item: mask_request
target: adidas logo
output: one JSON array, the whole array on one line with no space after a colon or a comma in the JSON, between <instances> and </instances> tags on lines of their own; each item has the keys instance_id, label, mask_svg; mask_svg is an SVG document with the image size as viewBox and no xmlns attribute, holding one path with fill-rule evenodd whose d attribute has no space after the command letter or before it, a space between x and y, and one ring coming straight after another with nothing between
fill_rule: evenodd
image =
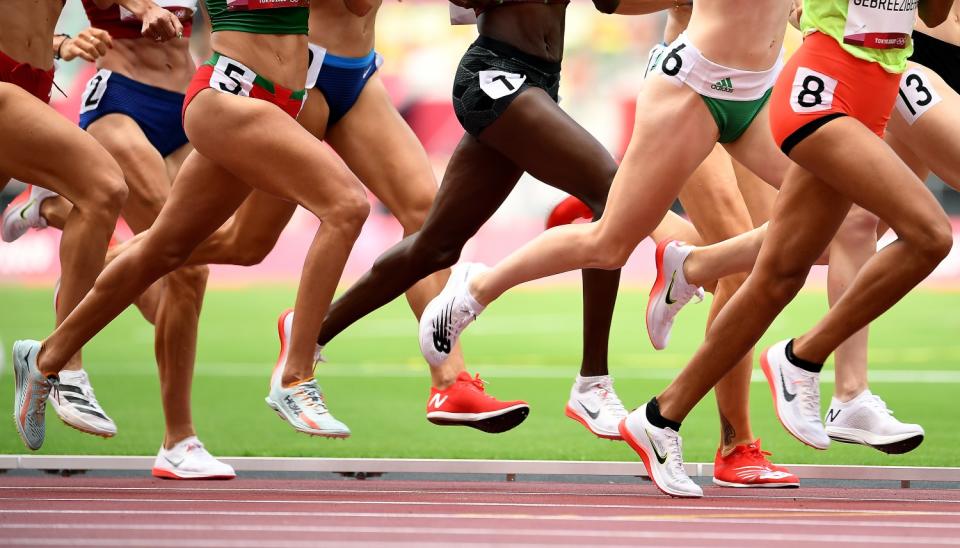
<instances>
[{"instance_id":1,"label":"adidas logo","mask_svg":"<svg viewBox=\"0 0 960 548\"><path fill-rule=\"evenodd\" d=\"M712 89L724 92L730 93L734 92L733 84L730 78L725 78L710 86Z\"/></svg>"}]
</instances>

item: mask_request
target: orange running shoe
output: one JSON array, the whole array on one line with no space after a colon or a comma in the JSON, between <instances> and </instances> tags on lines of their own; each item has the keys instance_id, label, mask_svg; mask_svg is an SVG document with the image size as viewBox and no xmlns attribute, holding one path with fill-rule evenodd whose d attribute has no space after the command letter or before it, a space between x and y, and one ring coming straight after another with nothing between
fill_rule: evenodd
<instances>
[{"instance_id":1,"label":"orange running shoe","mask_svg":"<svg viewBox=\"0 0 960 548\"><path fill-rule=\"evenodd\" d=\"M546 223L547 229L562 225L571 224L579 220L584 220L589 221L593 219L594 215L591 209L579 199L573 196L569 196L554 207L548 216Z\"/></svg>"},{"instance_id":2,"label":"orange running shoe","mask_svg":"<svg viewBox=\"0 0 960 548\"><path fill-rule=\"evenodd\" d=\"M766 458L772 454L761 449L761 443L759 439L752 443L736 446L729 455L723 456L719 448L715 458L713 482L717 485L726 487L752 488L750 487L770 488L799 487L799 478L784 467L773 464Z\"/></svg>"},{"instance_id":3,"label":"orange running shoe","mask_svg":"<svg viewBox=\"0 0 960 548\"><path fill-rule=\"evenodd\" d=\"M465 371L461 371L452 386L442 390L433 387L427 405L427 419L434 424L467 426L489 433L501 433L512 429L522 423L529 414L529 405L523 401L501 401L485 392L485 383L478 374L473 378Z\"/></svg>"}]
</instances>

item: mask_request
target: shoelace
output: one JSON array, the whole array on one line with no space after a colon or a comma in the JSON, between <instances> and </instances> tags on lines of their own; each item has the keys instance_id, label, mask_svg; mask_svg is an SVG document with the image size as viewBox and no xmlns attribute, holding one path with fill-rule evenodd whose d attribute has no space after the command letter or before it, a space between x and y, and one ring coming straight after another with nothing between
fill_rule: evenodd
<instances>
[{"instance_id":1,"label":"shoelace","mask_svg":"<svg viewBox=\"0 0 960 548\"><path fill-rule=\"evenodd\" d=\"M669 454L667 461L669 469L674 477L682 477L686 475L686 473L683 467L682 454L682 441L679 435L675 433L669 436L669 443L667 448L666 448Z\"/></svg>"},{"instance_id":2,"label":"shoelace","mask_svg":"<svg viewBox=\"0 0 960 548\"><path fill-rule=\"evenodd\" d=\"M865 405L876 410L881 412L892 416L894 412L888 408L885 402L878 396L872 393L869 397L865 398Z\"/></svg>"},{"instance_id":3,"label":"shoelace","mask_svg":"<svg viewBox=\"0 0 960 548\"><path fill-rule=\"evenodd\" d=\"M318 386L315 382L302 384L294 394L296 396L303 401L304 406L313 408L322 413L326 413L327 409L324 402Z\"/></svg>"},{"instance_id":4,"label":"shoelace","mask_svg":"<svg viewBox=\"0 0 960 548\"><path fill-rule=\"evenodd\" d=\"M804 416L811 420L820 421L819 413L820 409L819 384L816 378L803 375L802 377L794 381L794 384L800 387L798 395L801 401L801 409Z\"/></svg>"},{"instance_id":5,"label":"shoelace","mask_svg":"<svg viewBox=\"0 0 960 548\"><path fill-rule=\"evenodd\" d=\"M681 288L675 287L670 296L675 300L674 308L679 308L688 303L693 297L697 297L697 303L702 302L704 295L703 289L697 286L690 284L684 284Z\"/></svg>"},{"instance_id":6,"label":"shoelace","mask_svg":"<svg viewBox=\"0 0 960 548\"><path fill-rule=\"evenodd\" d=\"M607 409L614 417L622 418L626 417L628 413L618 396L613 388L613 377L599 382L601 405Z\"/></svg>"}]
</instances>

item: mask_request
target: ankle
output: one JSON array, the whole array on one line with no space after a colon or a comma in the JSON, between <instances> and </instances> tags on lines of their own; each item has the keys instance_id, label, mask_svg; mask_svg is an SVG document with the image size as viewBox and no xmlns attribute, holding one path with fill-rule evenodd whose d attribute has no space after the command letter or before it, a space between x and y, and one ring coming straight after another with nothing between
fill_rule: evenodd
<instances>
[{"instance_id":1,"label":"ankle","mask_svg":"<svg viewBox=\"0 0 960 548\"><path fill-rule=\"evenodd\" d=\"M706 285L710 280L705 281L700 279L701 277L701 273L698 260L699 254L699 250L695 247L687 256L682 265L682 273L687 283L692 285L701 286Z\"/></svg>"},{"instance_id":2,"label":"ankle","mask_svg":"<svg viewBox=\"0 0 960 548\"><path fill-rule=\"evenodd\" d=\"M486 307L496 296L488 294L488 288L484 283L486 280L487 272L481 272L471 278L468 284L468 291L470 296L482 307Z\"/></svg>"},{"instance_id":3,"label":"ankle","mask_svg":"<svg viewBox=\"0 0 960 548\"><path fill-rule=\"evenodd\" d=\"M179 443L190 437L196 437L196 432L192 424L174 428L169 428L165 435L163 445L164 449L169 450Z\"/></svg>"},{"instance_id":4,"label":"ankle","mask_svg":"<svg viewBox=\"0 0 960 548\"><path fill-rule=\"evenodd\" d=\"M842 386L838 384L835 389L833 398L844 404L848 403L859 396L869 388L865 385L858 384L847 386Z\"/></svg>"}]
</instances>

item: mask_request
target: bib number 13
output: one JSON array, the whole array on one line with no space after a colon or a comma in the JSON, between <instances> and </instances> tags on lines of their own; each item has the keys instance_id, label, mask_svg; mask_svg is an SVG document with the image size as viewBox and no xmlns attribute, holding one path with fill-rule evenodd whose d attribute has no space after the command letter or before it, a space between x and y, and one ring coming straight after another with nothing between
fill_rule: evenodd
<instances>
[{"instance_id":1,"label":"bib number 13","mask_svg":"<svg viewBox=\"0 0 960 548\"><path fill-rule=\"evenodd\" d=\"M810 113L830 110L832 106L837 80L828 76L801 66L797 71L792 85L791 98L791 108L798 113Z\"/></svg>"},{"instance_id":2,"label":"bib number 13","mask_svg":"<svg viewBox=\"0 0 960 548\"><path fill-rule=\"evenodd\" d=\"M924 113L942 101L929 77L921 69L913 68L902 75L896 104L896 108L899 114L906 120L909 125L913 125Z\"/></svg>"}]
</instances>

